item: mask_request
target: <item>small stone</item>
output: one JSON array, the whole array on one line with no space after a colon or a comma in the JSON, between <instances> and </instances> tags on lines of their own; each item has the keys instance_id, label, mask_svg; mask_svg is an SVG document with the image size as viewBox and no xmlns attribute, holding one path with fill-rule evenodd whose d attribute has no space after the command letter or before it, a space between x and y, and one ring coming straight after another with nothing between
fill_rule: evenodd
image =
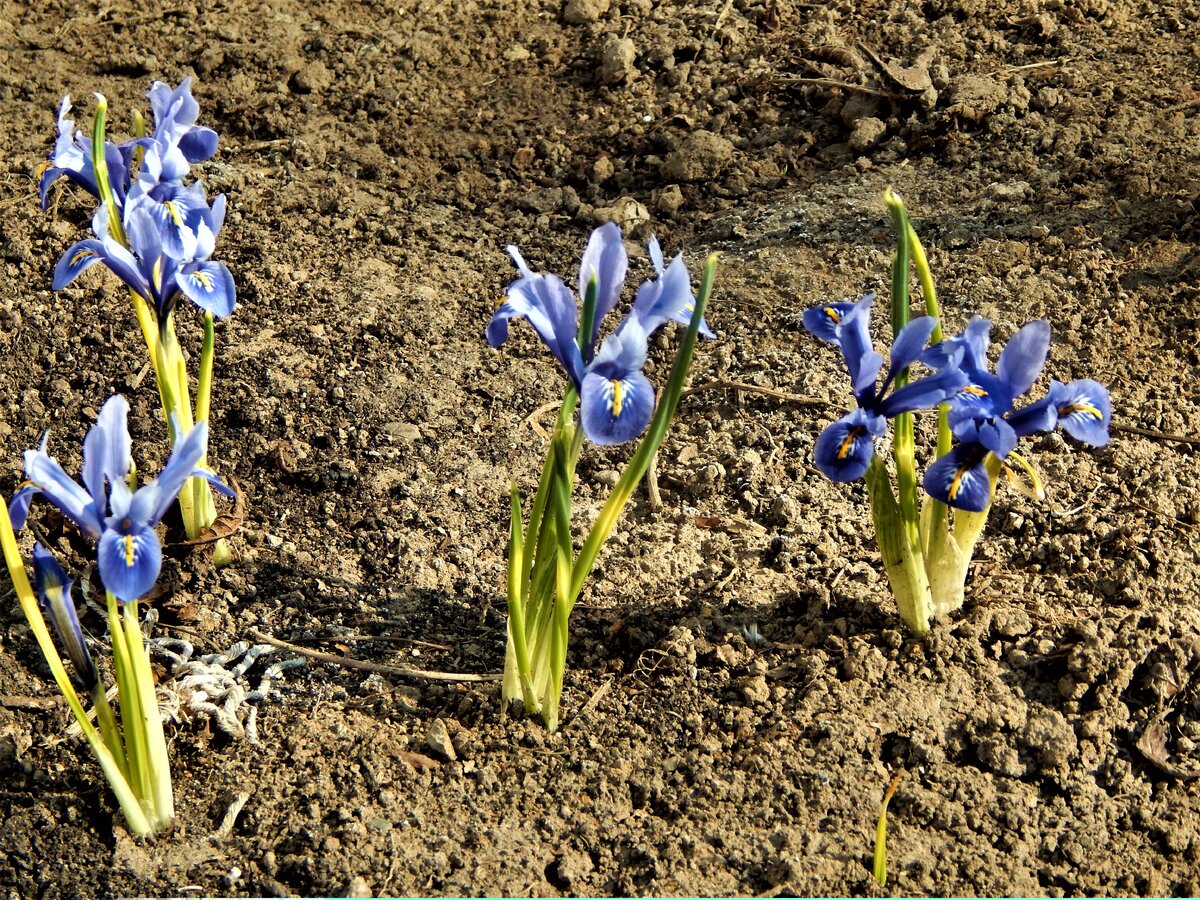
<instances>
[{"instance_id":1,"label":"small stone","mask_svg":"<svg viewBox=\"0 0 1200 900\"><path fill-rule=\"evenodd\" d=\"M363 876L354 876L346 886L343 895L347 898L374 898L373 891Z\"/></svg>"},{"instance_id":2,"label":"small stone","mask_svg":"<svg viewBox=\"0 0 1200 900\"><path fill-rule=\"evenodd\" d=\"M693 182L717 176L726 169L733 160L734 147L731 141L710 131L698 130L689 135L678 148L669 154L662 167L662 175L671 180Z\"/></svg>"},{"instance_id":3,"label":"small stone","mask_svg":"<svg viewBox=\"0 0 1200 900\"><path fill-rule=\"evenodd\" d=\"M850 146L860 152L868 149L876 145L886 136L888 126L881 120L874 117L864 117L857 120L849 139Z\"/></svg>"},{"instance_id":4,"label":"small stone","mask_svg":"<svg viewBox=\"0 0 1200 900\"><path fill-rule=\"evenodd\" d=\"M425 735L425 743L433 753L447 761L455 761L458 757L445 723L442 718L435 718L431 723Z\"/></svg>"},{"instance_id":5,"label":"small stone","mask_svg":"<svg viewBox=\"0 0 1200 900\"><path fill-rule=\"evenodd\" d=\"M595 475L595 481L604 486L611 488L615 487L620 478L620 473L615 470L609 469L599 470Z\"/></svg>"},{"instance_id":6,"label":"small stone","mask_svg":"<svg viewBox=\"0 0 1200 900\"><path fill-rule=\"evenodd\" d=\"M986 189L989 196L996 200L1008 202L1024 199L1033 193L1033 189L1029 183L1021 180L1006 182L995 182L989 185Z\"/></svg>"},{"instance_id":7,"label":"small stone","mask_svg":"<svg viewBox=\"0 0 1200 900\"><path fill-rule=\"evenodd\" d=\"M421 438L421 432L418 426L412 423L398 422L390 422L384 424L382 431L387 435L407 443L415 442Z\"/></svg>"},{"instance_id":8,"label":"small stone","mask_svg":"<svg viewBox=\"0 0 1200 900\"><path fill-rule=\"evenodd\" d=\"M531 55L530 51L519 45L515 45L505 51L502 55L505 60L511 62L523 62L530 59Z\"/></svg>"},{"instance_id":9,"label":"small stone","mask_svg":"<svg viewBox=\"0 0 1200 900\"><path fill-rule=\"evenodd\" d=\"M596 224L602 224L606 222L613 222L620 226L628 238L638 238L648 227L651 221L649 213L645 206L633 198L627 196L619 198L611 207L595 207L592 212L592 217Z\"/></svg>"},{"instance_id":10,"label":"small stone","mask_svg":"<svg viewBox=\"0 0 1200 900\"><path fill-rule=\"evenodd\" d=\"M636 46L632 39L611 36L602 47L598 78L603 85L614 85L631 78L636 74L634 64L636 57Z\"/></svg>"},{"instance_id":11,"label":"small stone","mask_svg":"<svg viewBox=\"0 0 1200 900\"><path fill-rule=\"evenodd\" d=\"M669 185L656 193L654 201L655 210L666 216L673 216L683 205L684 197L680 187L676 185Z\"/></svg>"},{"instance_id":12,"label":"small stone","mask_svg":"<svg viewBox=\"0 0 1200 900\"><path fill-rule=\"evenodd\" d=\"M612 0L569 0L564 11L564 19L567 24L580 25L595 22L609 10Z\"/></svg>"}]
</instances>

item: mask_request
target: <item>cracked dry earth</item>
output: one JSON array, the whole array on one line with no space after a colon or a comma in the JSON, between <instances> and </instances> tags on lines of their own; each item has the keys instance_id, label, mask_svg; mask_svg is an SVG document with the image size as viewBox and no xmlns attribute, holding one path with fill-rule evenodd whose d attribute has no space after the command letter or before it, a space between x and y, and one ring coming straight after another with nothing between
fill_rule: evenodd
<instances>
[{"instance_id":1,"label":"cracked dry earth","mask_svg":"<svg viewBox=\"0 0 1200 900\"><path fill-rule=\"evenodd\" d=\"M0 884L10 897L399 894L880 894L869 873L876 809L894 772L905 772L889 811L890 893L1027 895L1200 894L1200 507L1199 4L1112 0L861 2L587 0L94 2L0 0L0 376L0 469L6 494L46 426L68 471L94 412L112 391L128 395L139 466L156 471L162 434L133 319L115 281L96 272L58 295L48 290L54 261L86 226L87 202L65 191L53 213L38 212L33 174L50 149L58 98L71 93L85 122L92 90L105 92L120 130L152 81L193 75L203 121L221 132L221 150L199 173L231 206L218 249L239 283L239 311L219 327L212 458L247 494L234 565L220 571L169 564L156 634L220 668L225 720L182 700L170 730L180 822L157 841L132 840L56 693L13 598L0 606ZM568 274L591 227L621 221L640 278L650 232L694 266L712 249L723 253L710 319L721 340L700 347L688 394L658 462L659 505L638 492L575 613L561 732L503 713L494 682L431 682L319 662L283 669L250 701L282 650L243 662L261 633L347 659L484 676L502 667L506 484L531 489L562 380L551 358L523 325L500 353L486 348L481 332L512 272L502 247L517 242L534 267ZM905 197L934 264L948 325L987 315L999 341L1036 316L1055 327L1047 376L1098 378L1112 389L1114 440L1096 453L1053 435L1027 445L1049 487L1043 503L1002 492L970 577L966 606L919 642L903 633L871 545L863 488L830 485L810 465L814 437L848 400L838 357L800 328L803 308L885 285L891 233L878 197L889 184ZM630 450L585 449L575 498L582 515L594 514ZM77 572L87 567L86 548L47 518L41 523ZM653 346L649 376L662 382L674 338ZM187 677L160 653L164 697ZM180 330L194 340L199 323L182 312Z\"/></svg>"}]
</instances>

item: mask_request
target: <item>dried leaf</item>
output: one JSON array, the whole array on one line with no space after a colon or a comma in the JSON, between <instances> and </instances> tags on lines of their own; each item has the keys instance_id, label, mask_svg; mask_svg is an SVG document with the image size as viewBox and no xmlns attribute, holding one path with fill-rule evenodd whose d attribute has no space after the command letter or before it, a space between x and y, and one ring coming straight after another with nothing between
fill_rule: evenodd
<instances>
[{"instance_id":1,"label":"dried leaf","mask_svg":"<svg viewBox=\"0 0 1200 900\"><path fill-rule=\"evenodd\" d=\"M1200 769L1192 769L1173 763L1168 759L1169 753L1166 746L1167 729L1161 717L1151 722L1145 729L1136 746L1148 761L1165 773L1173 777L1185 779L1200 778Z\"/></svg>"},{"instance_id":2,"label":"dried leaf","mask_svg":"<svg viewBox=\"0 0 1200 900\"><path fill-rule=\"evenodd\" d=\"M433 769L438 768L441 764L436 760L428 756L417 752L403 750L399 750L395 753L402 760L414 769L418 770L423 769Z\"/></svg>"}]
</instances>

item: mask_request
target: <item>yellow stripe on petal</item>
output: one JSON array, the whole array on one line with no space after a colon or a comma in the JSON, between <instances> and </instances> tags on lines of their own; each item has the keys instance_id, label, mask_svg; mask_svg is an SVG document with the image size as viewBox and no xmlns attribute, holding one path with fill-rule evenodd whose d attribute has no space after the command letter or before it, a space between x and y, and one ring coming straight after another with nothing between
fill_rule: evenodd
<instances>
[{"instance_id":1,"label":"yellow stripe on petal","mask_svg":"<svg viewBox=\"0 0 1200 900\"><path fill-rule=\"evenodd\" d=\"M135 545L133 535L124 535L125 549L125 560L127 567L132 568L135 564Z\"/></svg>"},{"instance_id":2,"label":"yellow stripe on petal","mask_svg":"<svg viewBox=\"0 0 1200 900\"><path fill-rule=\"evenodd\" d=\"M213 287L213 280L210 273L203 271L196 271L190 276L206 291L211 291Z\"/></svg>"},{"instance_id":3,"label":"yellow stripe on petal","mask_svg":"<svg viewBox=\"0 0 1200 900\"><path fill-rule=\"evenodd\" d=\"M1093 417L1098 420L1104 419L1101 413L1095 406L1081 402L1075 403L1059 408L1058 412L1060 416L1065 416L1080 412Z\"/></svg>"},{"instance_id":4,"label":"yellow stripe on petal","mask_svg":"<svg viewBox=\"0 0 1200 900\"><path fill-rule=\"evenodd\" d=\"M822 309L829 317L835 325L840 323L840 317L837 311L833 307L827 306Z\"/></svg>"},{"instance_id":5,"label":"yellow stripe on petal","mask_svg":"<svg viewBox=\"0 0 1200 900\"><path fill-rule=\"evenodd\" d=\"M173 222L176 226L181 226L183 223L183 219L179 212L177 204L173 201L164 201L164 205L167 209L170 216Z\"/></svg>"},{"instance_id":6,"label":"yellow stripe on petal","mask_svg":"<svg viewBox=\"0 0 1200 900\"><path fill-rule=\"evenodd\" d=\"M956 468L956 474L949 487L948 496L950 500L956 499L959 492L961 490L963 477L970 467L966 466L961 466Z\"/></svg>"},{"instance_id":7,"label":"yellow stripe on petal","mask_svg":"<svg viewBox=\"0 0 1200 900\"><path fill-rule=\"evenodd\" d=\"M612 396L610 405L613 416L619 418L623 407L623 393L624 389L622 383L618 380L611 380L610 383L612 387Z\"/></svg>"},{"instance_id":8,"label":"yellow stripe on petal","mask_svg":"<svg viewBox=\"0 0 1200 900\"><path fill-rule=\"evenodd\" d=\"M84 249L75 254L70 261L70 266L73 268L79 265L84 260L90 257L95 257L99 255L90 249Z\"/></svg>"},{"instance_id":9,"label":"yellow stripe on petal","mask_svg":"<svg viewBox=\"0 0 1200 900\"><path fill-rule=\"evenodd\" d=\"M154 287L157 292L161 292L162 282L162 257L160 256L155 262L152 268L152 276Z\"/></svg>"},{"instance_id":10,"label":"yellow stripe on petal","mask_svg":"<svg viewBox=\"0 0 1200 900\"><path fill-rule=\"evenodd\" d=\"M850 430L839 449L837 456L838 459L845 459L853 447L855 442L863 430L861 426L856 426Z\"/></svg>"},{"instance_id":11,"label":"yellow stripe on petal","mask_svg":"<svg viewBox=\"0 0 1200 900\"><path fill-rule=\"evenodd\" d=\"M963 393L968 393L974 395L983 397L988 395L987 391L975 385L969 385L961 389Z\"/></svg>"}]
</instances>

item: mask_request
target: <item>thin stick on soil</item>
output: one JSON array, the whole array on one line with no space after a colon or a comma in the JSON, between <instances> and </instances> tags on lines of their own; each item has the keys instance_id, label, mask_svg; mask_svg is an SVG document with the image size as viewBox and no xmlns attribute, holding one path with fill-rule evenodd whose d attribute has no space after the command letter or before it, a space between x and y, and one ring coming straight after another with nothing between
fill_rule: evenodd
<instances>
[{"instance_id":1,"label":"thin stick on soil","mask_svg":"<svg viewBox=\"0 0 1200 900\"><path fill-rule=\"evenodd\" d=\"M1136 426L1112 423L1109 430L1128 433L1163 441L1182 443L1194 446L1200 446L1200 437L1190 436L1161 432Z\"/></svg>"},{"instance_id":2,"label":"thin stick on soil","mask_svg":"<svg viewBox=\"0 0 1200 900\"><path fill-rule=\"evenodd\" d=\"M326 663L381 674L418 680L456 682L491 682L501 680L501 674L482 674L437 672L391 666L319 652L274 638L252 627L248 632L253 638L307 658Z\"/></svg>"},{"instance_id":3,"label":"thin stick on soil","mask_svg":"<svg viewBox=\"0 0 1200 900\"><path fill-rule=\"evenodd\" d=\"M681 397L686 397L693 394L708 390L735 390L767 396L787 403L791 403L802 406L819 407L826 407L833 405L828 401L818 398L792 394L774 389L745 383L725 380L717 380L696 385L686 389L681 393Z\"/></svg>"}]
</instances>

